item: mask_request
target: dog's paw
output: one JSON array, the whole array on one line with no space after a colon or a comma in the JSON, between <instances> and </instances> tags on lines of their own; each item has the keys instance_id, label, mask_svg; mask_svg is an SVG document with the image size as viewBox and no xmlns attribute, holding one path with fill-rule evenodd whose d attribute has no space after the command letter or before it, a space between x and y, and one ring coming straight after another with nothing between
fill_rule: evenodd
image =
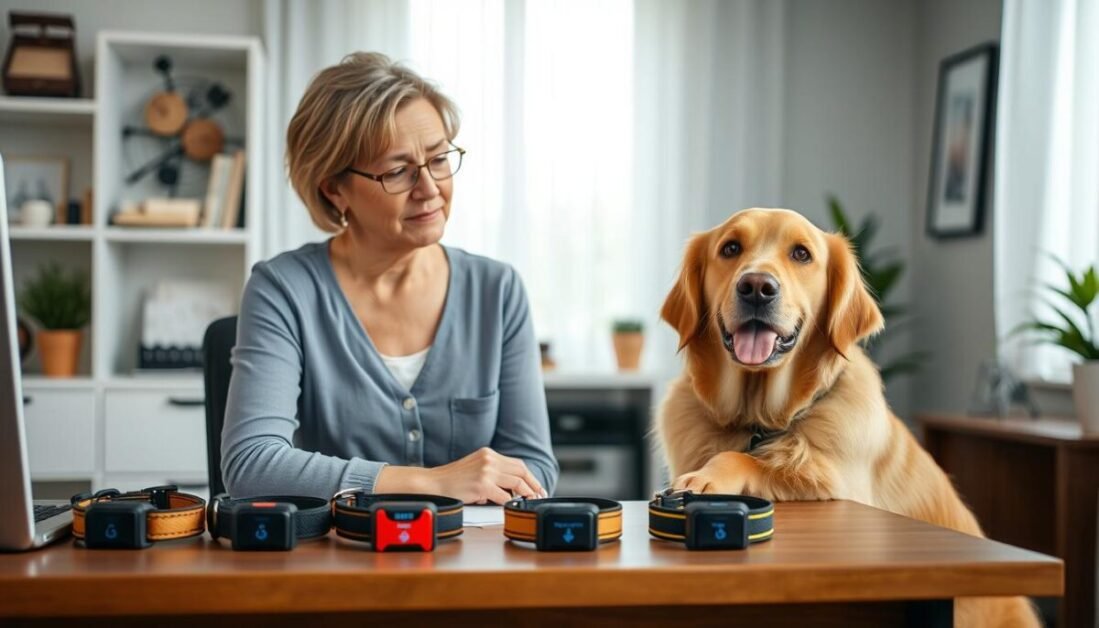
<instances>
[{"instance_id":1,"label":"dog's paw","mask_svg":"<svg viewBox=\"0 0 1099 628\"><path fill-rule=\"evenodd\" d=\"M696 493L740 494L745 494L757 487L760 474L758 464L749 456L735 452L725 452L714 455L701 469L681 475L673 483L673 488L679 490L689 490Z\"/></svg>"},{"instance_id":2,"label":"dog's paw","mask_svg":"<svg viewBox=\"0 0 1099 628\"><path fill-rule=\"evenodd\" d=\"M715 476L703 469L698 471L687 473L680 476L673 482L672 487L677 490L689 490L694 493L729 494L739 494L743 492L742 483L738 482L733 478L724 478Z\"/></svg>"}]
</instances>

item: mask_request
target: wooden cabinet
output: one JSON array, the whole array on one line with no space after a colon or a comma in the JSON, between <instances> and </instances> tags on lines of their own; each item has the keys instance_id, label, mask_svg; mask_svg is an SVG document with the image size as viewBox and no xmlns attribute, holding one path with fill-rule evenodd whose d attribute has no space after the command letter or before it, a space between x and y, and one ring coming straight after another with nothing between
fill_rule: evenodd
<instances>
[{"instance_id":1,"label":"wooden cabinet","mask_svg":"<svg viewBox=\"0 0 1099 628\"><path fill-rule=\"evenodd\" d=\"M1065 594L1058 613L1058 626L1073 627L1098 626L1096 604L1097 564L1097 511L1099 507L1099 435L1084 435L1076 421L1049 419L1032 420L940 415L924 415L916 418L923 428L924 446L948 474L990 538L1056 556L1065 560Z\"/></svg>"}]
</instances>

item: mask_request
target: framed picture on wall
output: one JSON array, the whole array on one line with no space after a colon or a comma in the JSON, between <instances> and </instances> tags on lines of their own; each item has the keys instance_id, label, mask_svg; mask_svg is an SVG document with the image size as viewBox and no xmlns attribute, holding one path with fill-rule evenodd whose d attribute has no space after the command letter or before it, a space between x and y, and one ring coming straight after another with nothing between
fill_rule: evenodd
<instances>
[{"instance_id":1,"label":"framed picture on wall","mask_svg":"<svg viewBox=\"0 0 1099 628\"><path fill-rule=\"evenodd\" d=\"M4 169L7 197L8 219L10 223L23 223L22 208L27 201L47 201L54 209L54 216L58 217L57 222L66 222L60 218L68 202L69 164L66 157L48 157L11 155L4 158Z\"/></svg>"},{"instance_id":2,"label":"framed picture on wall","mask_svg":"<svg viewBox=\"0 0 1099 628\"><path fill-rule=\"evenodd\" d=\"M995 109L998 51L996 43L986 43L946 58L940 64L927 208L927 230L932 237L954 237L974 235L981 232L986 199L991 134Z\"/></svg>"}]
</instances>

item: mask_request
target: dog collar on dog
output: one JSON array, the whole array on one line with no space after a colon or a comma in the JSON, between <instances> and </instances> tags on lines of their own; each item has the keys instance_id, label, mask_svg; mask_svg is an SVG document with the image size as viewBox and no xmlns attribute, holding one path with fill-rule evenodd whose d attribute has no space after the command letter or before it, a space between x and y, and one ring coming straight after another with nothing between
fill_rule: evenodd
<instances>
[{"instance_id":1,"label":"dog collar on dog","mask_svg":"<svg viewBox=\"0 0 1099 628\"><path fill-rule=\"evenodd\" d=\"M746 453L750 453L760 446L782 435L786 434L786 430L765 431L758 426L753 426Z\"/></svg>"},{"instance_id":2,"label":"dog collar on dog","mask_svg":"<svg viewBox=\"0 0 1099 628\"><path fill-rule=\"evenodd\" d=\"M325 536L331 528L331 510L329 501L324 498L292 496L268 496L245 499L234 499L226 495L220 495L212 499L207 510L207 527L213 539L223 537L231 539L233 550L289 550L294 548L298 540L305 540Z\"/></svg>"},{"instance_id":3,"label":"dog collar on dog","mask_svg":"<svg viewBox=\"0 0 1099 628\"><path fill-rule=\"evenodd\" d=\"M87 548L148 548L153 541L188 538L202 534L205 529L205 500L197 496L178 492L177 486L159 486L123 494L115 489L104 489L93 494L83 493L71 497L73 517L72 531L75 538L82 541Z\"/></svg>"},{"instance_id":4,"label":"dog collar on dog","mask_svg":"<svg viewBox=\"0 0 1099 628\"><path fill-rule=\"evenodd\" d=\"M370 494L361 489L347 489L336 494L332 501L333 524L339 536L369 543L374 551L433 551L438 540L456 537L463 533L463 505L460 500L443 496L412 494Z\"/></svg>"},{"instance_id":5,"label":"dog collar on dog","mask_svg":"<svg viewBox=\"0 0 1099 628\"><path fill-rule=\"evenodd\" d=\"M507 502L504 507L505 521L504 534L509 540L535 543L538 550L547 551L575 551L594 550L599 544L617 541L622 535L622 505L616 501L598 498L559 498L530 499L518 498Z\"/></svg>"},{"instance_id":6,"label":"dog collar on dog","mask_svg":"<svg viewBox=\"0 0 1099 628\"><path fill-rule=\"evenodd\" d=\"M770 501L760 498L740 495L696 494L690 491L677 491L669 489L656 494L649 504L649 533L657 538L684 542L688 549L744 549L750 544L771 539L774 533L773 517L775 508Z\"/></svg>"}]
</instances>

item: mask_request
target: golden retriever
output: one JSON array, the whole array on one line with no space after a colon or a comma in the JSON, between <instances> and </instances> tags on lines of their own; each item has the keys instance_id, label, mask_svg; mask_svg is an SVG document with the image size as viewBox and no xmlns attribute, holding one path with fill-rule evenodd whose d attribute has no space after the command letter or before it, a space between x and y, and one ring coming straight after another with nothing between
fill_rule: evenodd
<instances>
[{"instance_id":1,"label":"golden retriever","mask_svg":"<svg viewBox=\"0 0 1099 628\"><path fill-rule=\"evenodd\" d=\"M857 342L881 330L885 321L863 282L857 260L844 236L823 232L793 210L752 209L738 212L721 225L689 240L679 279L667 297L660 316L678 331L685 372L672 382L660 408L656 426L675 488L707 493L748 494L775 500L852 500L973 535L983 536L979 525L944 474L887 406L878 370ZM957 626L1038 626L1038 619L1027 600L1020 598L963 598L954 606Z\"/></svg>"}]
</instances>

